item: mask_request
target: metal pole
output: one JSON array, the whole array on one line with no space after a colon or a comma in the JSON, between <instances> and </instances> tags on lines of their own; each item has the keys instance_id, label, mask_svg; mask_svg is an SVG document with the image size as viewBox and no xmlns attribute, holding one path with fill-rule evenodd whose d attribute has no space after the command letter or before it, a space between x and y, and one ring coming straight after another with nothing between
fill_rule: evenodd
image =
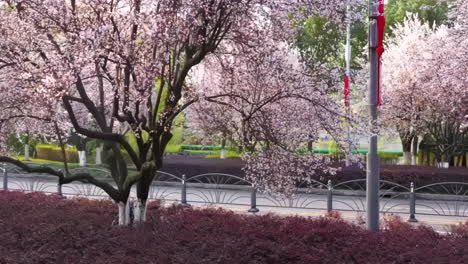
<instances>
[{"instance_id":1,"label":"metal pole","mask_svg":"<svg viewBox=\"0 0 468 264\"><path fill-rule=\"evenodd\" d=\"M350 92L351 84L351 62L352 58L351 35L351 18L349 0L348 0L347 7L347 26L346 49L346 53L345 57L346 63L346 76L348 77L349 89ZM351 151L351 132L350 134L351 126L350 122L348 119L347 133L348 147L348 151ZM347 97L348 103L347 101L346 110L349 117L350 111L350 107L351 103L350 96ZM348 167L350 166L350 161L348 155L345 162L345 166Z\"/></svg>"},{"instance_id":2,"label":"metal pole","mask_svg":"<svg viewBox=\"0 0 468 264\"><path fill-rule=\"evenodd\" d=\"M350 79L351 75L351 64L352 56L351 37L351 18L349 0L348 2L347 9L348 19L347 24L347 28L346 51L346 74Z\"/></svg>"},{"instance_id":3,"label":"metal pole","mask_svg":"<svg viewBox=\"0 0 468 264\"><path fill-rule=\"evenodd\" d=\"M408 222L418 222L418 221L415 216L416 212L415 204L416 200L416 199L414 191L414 184L415 183L411 182L410 189L410 216Z\"/></svg>"},{"instance_id":4,"label":"metal pole","mask_svg":"<svg viewBox=\"0 0 468 264\"><path fill-rule=\"evenodd\" d=\"M66 198L63 196L62 189L62 185L60 177L58 180L57 191L57 196L61 198ZM64 178L68 177L67 176L67 170L65 169L63 169Z\"/></svg>"},{"instance_id":5,"label":"metal pole","mask_svg":"<svg viewBox=\"0 0 468 264\"><path fill-rule=\"evenodd\" d=\"M186 183L186 176L184 173L182 176L182 182L181 199L181 204L184 205L188 205L187 200Z\"/></svg>"},{"instance_id":6,"label":"metal pole","mask_svg":"<svg viewBox=\"0 0 468 264\"><path fill-rule=\"evenodd\" d=\"M247 211L250 212L254 213L259 212L259 210L256 206L256 189L254 184L252 184L251 195L251 208Z\"/></svg>"},{"instance_id":7,"label":"metal pole","mask_svg":"<svg viewBox=\"0 0 468 264\"><path fill-rule=\"evenodd\" d=\"M8 174L5 162L3 165L3 189L4 191L8 191Z\"/></svg>"},{"instance_id":8,"label":"metal pole","mask_svg":"<svg viewBox=\"0 0 468 264\"><path fill-rule=\"evenodd\" d=\"M369 9L370 13L369 20L369 49L370 71L369 100L369 112L371 120L372 134L369 140L369 150L367 156L367 186L366 190L367 216L367 228L371 231L379 231L379 197L380 165L377 151L378 137L374 128L376 124L378 111L377 107L378 101L378 68L379 60L377 52L378 43L377 36L378 31L376 18L379 14L378 9L378 0L369 0Z\"/></svg>"},{"instance_id":9,"label":"metal pole","mask_svg":"<svg viewBox=\"0 0 468 264\"><path fill-rule=\"evenodd\" d=\"M327 212L331 212L333 209L333 192L332 181L330 180L328 180L328 184L327 185L328 189L327 202Z\"/></svg>"}]
</instances>

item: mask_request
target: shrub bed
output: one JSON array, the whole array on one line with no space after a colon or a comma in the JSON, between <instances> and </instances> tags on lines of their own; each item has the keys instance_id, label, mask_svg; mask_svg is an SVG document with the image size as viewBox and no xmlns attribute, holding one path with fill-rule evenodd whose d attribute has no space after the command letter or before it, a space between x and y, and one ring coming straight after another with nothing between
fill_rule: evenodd
<instances>
[{"instance_id":1,"label":"shrub bed","mask_svg":"<svg viewBox=\"0 0 468 264\"><path fill-rule=\"evenodd\" d=\"M151 203L148 210L148 224L135 229L110 226L117 213L116 206L108 200L61 199L36 193L28 194L13 192L2 192L0 196L0 263L269 263L468 263L468 244L467 227L460 226L453 235L441 235L426 227L414 228L407 224L394 220L387 222L383 231L379 233L371 233L358 226L348 223L336 216L326 218L310 219L298 217L280 217L271 215L251 216L237 214L219 209L196 210L189 207L160 207L157 202Z\"/></svg>"}]
</instances>

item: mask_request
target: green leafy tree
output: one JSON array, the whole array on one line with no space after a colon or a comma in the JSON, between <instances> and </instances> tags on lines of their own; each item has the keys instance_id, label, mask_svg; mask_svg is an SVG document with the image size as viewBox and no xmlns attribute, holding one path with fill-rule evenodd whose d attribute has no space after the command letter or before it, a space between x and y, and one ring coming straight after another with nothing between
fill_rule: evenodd
<instances>
[{"instance_id":1,"label":"green leafy tree","mask_svg":"<svg viewBox=\"0 0 468 264\"><path fill-rule=\"evenodd\" d=\"M344 51L345 53L346 32L342 25L329 22L326 18L320 17L313 17L304 21L300 28L297 38L296 44L300 51L302 59L310 65L320 65L332 68L339 67L344 68L345 64ZM352 55L352 69L361 69L360 61L365 58L364 48L367 42L367 25L357 20L352 26L351 34L352 38L351 43L353 52Z\"/></svg>"},{"instance_id":2,"label":"green leafy tree","mask_svg":"<svg viewBox=\"0 0 468 264\"><path fill-rule=\"evenodd\" d=\"M453 1L449 0L448 1L432 0L388 0L385 11L387 21L386 30L387 34L391 36L393 35L393 28L398 24L402 24L404 21L408 13L417 14L421 22L429 24L432 29L433 27L448 23L448 15L449 7Z\"/></svg>"},{"instance_id":3,"label":"green leafy tree","mask_svg":"<svg viewBox=\"0 0 468 264\"><path fill-rule=\"evenodd\" d=\"M345 48L346 32L344 26L329 22L325 17L313 17L303 21L299 28L296 45L299 49L302 57L310 65L317 65L317 63L331 67L344 67L345 63L344 56ZM393 28L398 24L402 24L408 13L417 14L422 23L427 23L432 27L449 23L449 10L453 3L453 0L442 1L440 0L388 0L385 8L386 22L386 38L393 36ZM365 48L367 44L367 34L368 28L365 22L357 20L352 23L351 39L352 51L352 69L362 69L361 62L366 60L367 52ZM368 8L364 6L352 11L365 14Z\"/></svg>"}]
</instances>

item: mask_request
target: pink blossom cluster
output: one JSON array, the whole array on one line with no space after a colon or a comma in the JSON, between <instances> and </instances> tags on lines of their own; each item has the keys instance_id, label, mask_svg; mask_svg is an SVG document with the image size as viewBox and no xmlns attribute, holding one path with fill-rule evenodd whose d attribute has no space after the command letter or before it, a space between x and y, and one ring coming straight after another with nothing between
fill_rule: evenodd
<instances>
[{"instance_id":1,"label":"pink blossom cluster","mask_svg":"<svg viewBox=\"0 0 468 264\"><path fill-rule=\"evenodd\" d=\"M462 120L466 112L466 104L464 100L468 92L468 65L467 61L468 55L466 48L468 41L466 37L466 24L457 24L451 28L444 26L433 30L427 25L420 22L416 16L408 19L404 24L395 29L395 38L390 41L384 57L382 78L384 105L382 109L384 118L388 124L392 124L401 130L407 130L411 128L414 133L424 133L429 123L451 120Z\"/></svg>"},{"instance_id":2,"label":"pink blossom cluster","mask_svg":"<svg viewBox=\"0 0 468 264\"><path fill-rule=\"evenodd\" d=\"M321 180L315 175L319 174L321 175L328 174L332 176L336 174L337 168L330 167L330 160L326 156L312 155L301 155L290 152L277 147L274 147L269 150L253 154L246 155L246 165L244 169L249 180L261 191L286 197L291 197L296 193L298 187L307 187L313 184L313 180Z\"/></svg>"}]
</instances>

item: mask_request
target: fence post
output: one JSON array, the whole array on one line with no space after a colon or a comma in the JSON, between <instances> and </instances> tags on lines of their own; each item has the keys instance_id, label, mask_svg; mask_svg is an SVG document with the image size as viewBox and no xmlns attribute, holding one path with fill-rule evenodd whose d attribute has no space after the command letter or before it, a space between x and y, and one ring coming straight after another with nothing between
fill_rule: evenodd
<instances>
[{"instance_id":1,"label":"fence post","mask_svg":"<svg viewBox=\"0 0 468 264\"><path fill-rule=\"evenodd\" d=\"M61 180L59 177L57 185L57 196L60 198L66 198L63 195L62 191L62 187ZM67 171L64 169L63 171L64 177L67 177Z\"/></svg>"},{"instance_id":2,"label":"fence post","mask_svg":"<svg viewBox=\"0 0 468 264\"><path fill-rule=\"evenodd\" d=\"M3 165L4 172L3 173L3 189L4 191L8 191L8 174L5 162Z\"/></svg>"},{"instance_id":3,"label":"fence post","mask_svg":"<svg viewBox=\"0 0 468 264\"><path fill-rule=\"evenodd\" d=\"M411 182L410 187L410 205L409 203L410 209L410 216L408 220L408 222L418 222L418 221L415 216L416 212L415 204L416 200L416 198L414 190L414 184L415 183Z\"/></svg>"},{"instance_id":4,"label":"fence post","mask_svg":"<svg viewBox=\"0 0 468 264\"><path fill-rule=\"evenodd\" d=\"M257 208L256 201L256 189L254 184L252 184L251 195L251 208L247 211L253 213L259 212L259 209Z\"/></svg>"},{"instance_id":5,"label":"fence post","mask_svg":"<svg viewBox=\"0 0 468 264\"><path fill-rule=\"evenodd\" d=\"M327 187L328 187L327 202L327 211L330 212L333 210L333 190L332 181L330 180L328 180Z\"/></svg>"},{"instance_id":6,"label":"fence post","mask_svg":"<svg viewBox=\"0 0 468 264\"><path fill-rule=\"evenodd\" d=\"M182 182L181 199L181 204L184 205L188 205L187 201L186 180L186 176L184 173L182 176Z\"/></svg>"},{"instance_id":7,"label":"fence post","mask_svg":"<svg viewBox=\"0 0 468 264\"><path fill-rule=\"evenodd\" d=\"M62 191L62 184L60 183L60 179L57 186L57 195L61 198L63 198L64 197Z\"/></svg>"}]
</instances>

